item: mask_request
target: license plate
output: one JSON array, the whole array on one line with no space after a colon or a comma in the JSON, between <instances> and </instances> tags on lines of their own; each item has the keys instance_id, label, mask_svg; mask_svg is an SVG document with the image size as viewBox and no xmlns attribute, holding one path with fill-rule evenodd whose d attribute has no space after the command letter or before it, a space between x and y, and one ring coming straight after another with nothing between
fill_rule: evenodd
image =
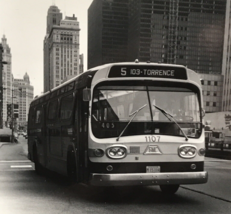
<instances>
[{"instance_id":1,"label":"license plate","mask_svg":"<svg viewBox=\"0 0 231 214\"><path fill-rule=\"evenodd\" d=\"M146 166L146 173L155 173L160 172L160 166Z\"/></svg>"}]
</instances>

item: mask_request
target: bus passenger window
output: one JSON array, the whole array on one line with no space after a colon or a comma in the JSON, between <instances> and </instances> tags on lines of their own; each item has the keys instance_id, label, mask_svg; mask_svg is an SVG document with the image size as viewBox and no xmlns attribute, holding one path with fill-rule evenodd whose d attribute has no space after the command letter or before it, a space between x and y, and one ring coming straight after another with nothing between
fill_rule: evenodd
<instances>
[{"instance_id":1,"label":"bus passenger window","mask_svg":"<svg viewBox=\"0 0 231 214\"><path fill-rule=\"evenodd\" d=\"M64 96L61 100L60 109L60 118L63 119L68 119L70 118L72 114L73 104L73 95L69 95L65 97Z\"/></svg>"},{"instance_id":2,"label":"bus passenger window","mask_svg":"<svg viewBox=\"0 0 231 214\"><path fill-rule=\"evenodd\" d=\"M57 114L55 113L57 113L57 109L58 103L57 101L52 101L49 103L48 114L48 119L53 120L51 119L55 119Z\"/></svg>"},{"instance_id":3,"label":"bus passenger window","mask_svg":"<svg viewBox=\"0 0 231 214\"><path fill-rule=\"evenodd\" d=\"M41 109L37 109L36 111L36 115L35 122L37 124L41 122Z\"/></svg>"}]
</instances>

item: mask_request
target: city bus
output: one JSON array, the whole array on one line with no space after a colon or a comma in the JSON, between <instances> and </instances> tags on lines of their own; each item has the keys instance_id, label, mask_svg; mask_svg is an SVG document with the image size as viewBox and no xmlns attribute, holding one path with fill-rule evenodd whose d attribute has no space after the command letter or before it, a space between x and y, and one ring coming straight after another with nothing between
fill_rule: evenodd
<instances>
[{"instance_id":1,"label":"city bus","mask_svg":"<svg viewBox=\"0 0 231 214\"><path fill-rule=\"evenodd\" d=\"M33 100L30 106L28 124L28 158L35 164L35 168L38 173L48 170L56 172L66 176L72 181L89 185L106 187L117 186L142 186L158 185L163 193L174 194L178 189L180 185L206 183L208 179L208 174L204 169L205 142L204 125L204 116L201 84L198 75L193 71L181 65L144 62L134 61L136 62L106 64L90 69L60 85Z\"/></svg>"}]
</instances>

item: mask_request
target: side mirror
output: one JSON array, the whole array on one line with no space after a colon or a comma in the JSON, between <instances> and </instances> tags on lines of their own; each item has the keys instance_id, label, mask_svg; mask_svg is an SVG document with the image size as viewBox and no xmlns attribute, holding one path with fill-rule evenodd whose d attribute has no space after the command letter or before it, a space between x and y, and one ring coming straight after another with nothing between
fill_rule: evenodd
<instances>
[{"instance_id":1,"label":"side mirror","mask_svg":"<svg viewBox=\"0 0 231 214\"><path fill-rule=\"evenodd\" d=\"M83 101L90 101L91 99L91 90L89 88L85 88L84 90L83 88Z\"/></svg>"},{"instance_id":2,"label":"side mirror","mask_svg":"<svg viewBox=\"0 0 231 214\"><path fill-rule=\"evenodd\" d=\"M201 114L203 118L205 115L205 111L202 107L201 110Z\"/></svg>"}]
</instances>

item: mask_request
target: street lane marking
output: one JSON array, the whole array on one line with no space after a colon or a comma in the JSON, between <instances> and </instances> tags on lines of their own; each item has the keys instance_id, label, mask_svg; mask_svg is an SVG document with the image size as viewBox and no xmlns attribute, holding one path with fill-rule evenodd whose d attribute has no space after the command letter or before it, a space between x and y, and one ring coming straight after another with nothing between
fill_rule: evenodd
<instances>
[{"instance_id":1,"label":"street lane marking","mask_svg":"<svg viewBox=\"0 0 231 214\"><path fill-rule=\"evenodd\" d=\"M21 163L33 163L31 161L27 160L9 160L7 161L0 161L0 163L10 163L14 162Z\"/></svg>"},{"instance_id":2,"label":"street lane marking","mask_svg":"<svg viewBox=\"0 0 231 214\"><path fill-rule=\"evenodd\" d=\"M32 168L32 166L30 165L12 165L9 167L14 168Z\"/></svg>"}]
</instances>

